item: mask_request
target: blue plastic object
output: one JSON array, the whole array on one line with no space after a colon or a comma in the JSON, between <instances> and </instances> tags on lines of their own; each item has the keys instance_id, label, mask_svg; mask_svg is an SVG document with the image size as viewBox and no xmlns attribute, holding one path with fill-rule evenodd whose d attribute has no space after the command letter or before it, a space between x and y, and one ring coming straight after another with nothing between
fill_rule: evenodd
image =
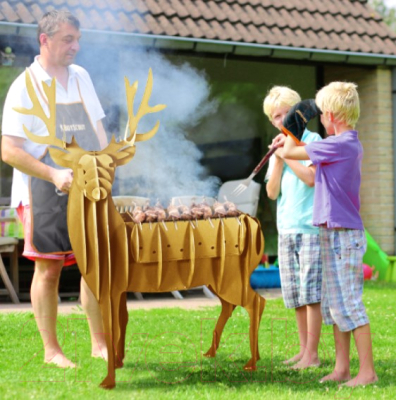
<instances>
[{"instance_id":1,"label":"blue plastic object","mask_svg":"<svg viewBox=\"0 0 396 400\"><path fill-rule=\"evenodd\" d=\"M253 272L250 279L250 284L253 289L262 288L280 288L281 286L279 268L274 266L270 266L266 269L263 265L259 265Z\"/></svg>"}]
</instances>

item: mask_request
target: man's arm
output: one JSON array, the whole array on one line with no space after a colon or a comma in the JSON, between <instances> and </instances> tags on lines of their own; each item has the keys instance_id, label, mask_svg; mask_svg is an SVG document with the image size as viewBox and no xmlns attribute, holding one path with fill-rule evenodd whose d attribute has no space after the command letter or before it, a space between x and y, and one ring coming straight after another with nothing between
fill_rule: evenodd
<instances>
[{"instance_id":1,"label":"man's arm","mask_svg":"<svg viewBox=\"0 0 396 400\"><path fill-rule=\"evenodd\" d=\"M23 147L24 145L25 139L20 137L6 135L2 135L2 141L1 152L2 160L6 163L26 174L32 176L51 182L60 190L67 193L69 190L73 179L72 170L68 169L58 170L43 163L35 158L25 151Z\"/></svg>"}]
</instances>

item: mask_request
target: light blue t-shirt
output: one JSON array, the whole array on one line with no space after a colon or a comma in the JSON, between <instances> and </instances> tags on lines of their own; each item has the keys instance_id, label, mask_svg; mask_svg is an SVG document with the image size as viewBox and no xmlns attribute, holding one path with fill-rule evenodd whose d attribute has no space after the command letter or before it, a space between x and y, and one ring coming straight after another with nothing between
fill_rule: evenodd
<instances>
[{"instance_id":1,"label":"light blue t-shirt","mask_svg":"<svg viewBox=\"0 0 396 400\"><path fill-rule=\"evenodd\" d=\"M318 234L318 228L313 226L313 215L314 187L309 187L297 177L288 165L285 162L282 175L280 193L277 199L277 226L279 234L296 233L303 233ZM301 140L307 144L316 141L322 140L319 134L305 130ZM272 173L275 159L275 155L271 157L267 173L265 179L267 182ZM310 160L298 161L305 166L313 165Z\"/></svg>"}]
</instances>

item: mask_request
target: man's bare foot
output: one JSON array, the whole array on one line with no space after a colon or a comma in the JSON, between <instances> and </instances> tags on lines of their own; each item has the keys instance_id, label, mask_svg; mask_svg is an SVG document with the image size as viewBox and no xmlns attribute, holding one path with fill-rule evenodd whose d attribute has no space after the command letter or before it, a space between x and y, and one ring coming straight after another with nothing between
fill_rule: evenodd
<instances>
[{"instance_id":1,"label":"man's bare foot","mask_svg":"<svg viewBox=\"0 0 396 400\"><path fill-rule=\"evenodd\" d=\"M92 349L91 356L94 358L101 358L106 361L108 361L108 357L107 348L102 349L98 348L99 349Z\"/></svg>"},{"instance_id":2,"label":"man's bare foot","mask_svg":"<svg viewBox=\"0 0 396 400\"><path fill-rule=\"evenodd\" d=\"M306 359L303 357L299 362L292 366L291 365L291 369L298 370L302 370L307 368L318 367L321 365L319 358L316 357L314 358L309 357Z\"/></svg>"},{"instance_id":3,"label":"man's bare foot","mask_svg":"<svg viewBox=\"0 0 396 400\"><path fill-rule=\"evenodd\" d=\"M378 381L378 379L377 375L372 373L366 374L361 374L359 373L356 377L341 385L342 386L351 387L367 385L372 384Z\"/></svg>"},{"instance_id":4,"label":"man's bare foot","mask_svg":"<svg viewBox=\"0 0 396 400\"><path fill-rule=\"evenodd\" d=\"M283 361L283 364L287 364L286 365L295 363L299 361L303 358L303 353L298 353L298 354L287 360Z\"/></svg>"},{"instance_id":5,"label":"man's bare foot","mask_svg":"<svg viewBox=\"0 0 396 400\"><path fill-rule=\"evenodd\" d=\"M45 359L45 363L51 364L55 364L57 366L61 368L75 368L76 366L73 362L66 358L65 355L61 353L57 353L56 355L51 358Z\"/></svg>"},{"instance_id":6,"label":"man's bare foot","mask_svg":"<svg viewBox=\"0 0 396 400\"><path fill-rule=\"evenodd\" d=\"M331 374L327 375L321 379L320 380L319 382L322 383L327 381L331 381L340 382L349 380L351 378L350 375L349 371L347 372L342 373L335 371L334 370Z\"/></svg>"}]
</instances>

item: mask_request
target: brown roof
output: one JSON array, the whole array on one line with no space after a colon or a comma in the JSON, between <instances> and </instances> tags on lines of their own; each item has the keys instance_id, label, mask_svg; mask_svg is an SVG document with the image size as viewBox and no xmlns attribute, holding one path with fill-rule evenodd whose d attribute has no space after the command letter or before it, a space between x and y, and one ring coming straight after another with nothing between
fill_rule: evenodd
<instances>
[{"instance_id":1,"label":"brown roof","mask_svg":"<svg viewBox=\"0 0 396 400\"><path fill-rule=\"evenodd\" d=\"M68 9L79 18L83 29L122 32L133 34L168 36L203 41L219 41L246 44L264 48L290 47L300 49L305 49L377 54L387 56L396 55L396 34L391 31L377 14L362 0L235 0L50 0L22 1L14 0L0 1L0 22L35 24L42 14L53 8Z\"/></svg>"}]
</instances>

